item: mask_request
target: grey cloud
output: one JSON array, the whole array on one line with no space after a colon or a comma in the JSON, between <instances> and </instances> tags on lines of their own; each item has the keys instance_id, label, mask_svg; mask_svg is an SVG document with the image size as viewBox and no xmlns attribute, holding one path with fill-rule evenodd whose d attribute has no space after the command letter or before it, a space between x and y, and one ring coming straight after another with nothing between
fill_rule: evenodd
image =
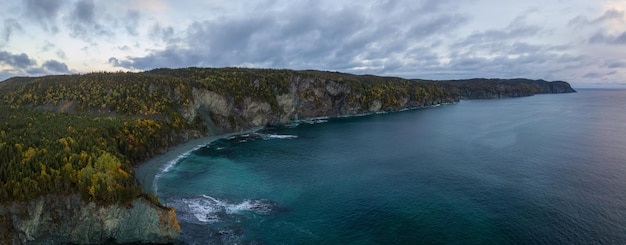
<instances>
[{"instance_id":1,"label":"grey cloud","mask_svg":"<svg viewBox=\"0 0 626 245\"><path fill-rule=\"evenodd\" d=\"M608 44L619 45L626 44L626 31L618 35L612 35L606 34L602 32L597 32L590 38L589 38L588 42L592 44Z\"/></svg>"},{"instance_id":2,"label":"grey cloud","mask_svg":"<svg viewBox=\"0 0 626 245\"><path fill-rule=\"evenodd\" d=\"M611 71L609 72L602 73L600 72L592 72L586 73L583 77L583 78L592 79L596 79L596 80L604 78L608 76L614 75L618 73L615 71Z\"/></svg>"},{"instance_id":3,"label":"grey cloud","mask_svg":"<svg viewBox=\"0 0 626 245\"><path fill-rule=\"evenodd\" d=\"M603 43L607 42L608 38L602 33L601 32L597 32L589 39L589 43L595 44L599 43Z\"/></svg>"},{"instance_id":4,"label":"grey cloud","mask_svg":"<svg viewBox=\"0 0 626 245\"><path fill-rule=\"evenodd\" d=\"M108 61L108 63L114 65L112 66L119 67L120 65L119 61L118 59L114 57L110 57Z\"/></svg>"},{"instance_id":5,"label":"grey cloud","mask_svg":"<svg viewBox=\"0 0 626 245\"><path fill-rule=\"evenodd\" d=\"M59 10L65 1L63 0L47 0L43 1L39 0L26 0L23 2L25 5L26 15L33 19L35 21L42 25L43 29L50 32L54 33L58 32L58 28L55 22Z\"/></svg>"},{"instance_id":6,"label":"grey cloud","mask_svg":"<svg viewBox=\"0 0 626 245\"><path fill-rule=\"evenodd\" d=\"M56 53L57 57L58 57L62 59L66 59L66 55L64 51L60 49L59 50L58 49Z\"/></svg>"},{"instance_id":7,"label":"grey cloud","mask_svg":"<svg viewBox=\"0 0 626 245\"><path fill-rule=\"evenodd\" d=\"M5 51L0 51L0 63L3 63L7 65L22 69L35 65L36 65L36 61L30 59L28 55L24 53L16 55L10 53Z\"/></svg>"},{"instance_id":8,"label":"grey cloud","mask_svg":"<svg viewBox=\"0 0 626 245\"><path fill-rule=\"evenodd\" d=\"M616 20L614 19L621 20L624 16L625 15L624 11L622 11L614 9L609 9L611 10L608 10L601 16L593 21L594 22L602 22L610 20Z\"/></svg>"},{"instance_id":9,"label":"grey cloud","mask_svg":"<svg viewBox=\"0 0 626 245\"><path fill-rule=\"evenodd\" d=\"M449 40L455 37L454 30L464 25L470 17L457 12L452 5L435 1L422 1L426 6L413 6L407 2L387 1L368 9L349 9L327 10L314 7L300 8L293 7L288 11L271 11L250 16L240 19L221 19L215 22L209 21L194 22L185 30L180 31L185 35L175 37L163 35L168 29L157 24L150 31L151 35L168 40L165 48L141 57L110 58L109 63L115 66L144 70L162 67L215 66L258 66L279 68L305 69L309 68L413 77L417 74L422 78L438 79L454 77L474 77L478 76L548 78L556 76L560 69L567 66L582 67L580 59L563 55L571 47L563 46L539 45L524 41L545 34L540 26L526 24L524 18L519 18L500 29L488 30L474 33L456 42ZM388 14L371 13L367 11L380 11ZM545 64L557 64L552 69ZM446 50L443 54L436 50Z\"/></svg>"},{"instance_id":10,"label":"grey cloud","mask_svg":"<svg viewBox=\"0 0 626 245\"><path fill-rule=\"evenodd\" d=\"M466 16L458 15L442 15L435 17L419 23L412 27L409 32L413 35L413 38L424 38L441 32L447 30L453 29L468 19Z\"/></svg>"},{"instance_id":11,"label":"grey cloud","mask_svg":"<svg viewBox=\"0 0 626 245\"><path fill-rule=\"evenodd\" d=\"M626 61L609 61L611 62L606 62L605 65L608 68L626 68Z\"/></svg>"},{"instance_id":12,"label":"grey cloud","mask_svg":"<svg viewBox=\"0 0 626 245\"><path fill-rule=\"evenodd\" d=\"M44 43L44 45L41 50L44 52L46 52L50 50L55 47L55 45L49 41L47 39Z\"/></svg>"},{"instance_id":13,"label":"grey cloud","mask_svg":"<svg viewBox=\"0 0 626 245\"><path fill-rule=\"evenodd\" d=\"M23 30L20 24L17 20L12 18L9 18L4 20L4 26L2 34L2 39L3 37L4 42L8 42L12 34L16 31L23 31Z\"/></svg>"},{"instance_id":14,"label":"grey cloud","mask_svg":"<svg viewBox=\"0 0 626 245\"><path fill-rule=\"evenodd\" d=\"M96 36L111 35L112 33L104 26L99 23L96 18L96 6L92 0L82 0L77 2L75 6L68 19L69 23L68 24L71 31L70 36L77 38L81 38L85 40L90 40L94 35Z\"/></svg>"},{"instance_id":15,"label":"grey cloud","mask_svg":"<svg viewBox=\"0 0 626 245\"><path fill-rule=\"evenodd\" d=\"M133 36L137 36L138 34L137 28L141 17L139 11L135 10L128 10L125 17L125 28L128 33Z\"/></svg>"},{"instance_id":16,"label":"grey cloud","mask_svg":"<svg viewBox=\"0 0 626 245\"><path fill-rule=\"evenodd\" d=\"M568 72L564 72L583 68L588 66L581 56L564 55L542 50L543 51L521 55L513 56L506 54L500 54L487 57L473 55L470 53L457 53L446 66L441 67L437 67L428 72L441 70L448 72L442 75L443 78L453 75L460 78L483 77L489 77L510 78L523 77L535 79L565 79Z\"/></svg>"},{"instance_id":17,"label":"grey cloud","mask_svg":"<svg viewBox=\"0 0 626 245\"><path fill-rule=\"evenodd\" d=\"M582 77L585 78L599 78L603 76L604 75L596 72L591 72L586 74Z\"/></svg>"},{"instance_id":18,"label":"grey cloud","mask_svg":"<svg viewBox=\"0 0 626 245\"><path fill-rule=\"evenodd\" d=\"M596 24L601 23L612 20L620 20L624 17L625 13L626 12L614 9L611 9L604 12L603 15L592 20L589 20L587 17L580 15L573 18L568 22L568 25L572 27L577 27Z\"/></svg>"},{"instance_id":19,"label":"grey cloud","mask_svg":"<svg viewBox=\"0 0 626 245\"><path fill-rule=\"evenodd\" d=\"M606 11L600 16L592 20L590 20L583 16L578 16L569 21L568 26L582 28L582 27L593 28L596 30L592 36L588 38L587 42L593 44L626 44L626 31L620 34L616 35L612 35L606 32L608 31L601 27L610 21L622 21L626 15L624 11L613 9L611 9Z\"/></svg>"},{"instance_id":20,"label":"grey cloud","mask_svg":"<svg viewBox=\"0 0 626 245\"><path fill-rule=\"evenodd\" d=\"M108 63L115 67L130 67L133 65L128 62L130 61L120 61L116 58L114 57L110 57L108 61Z\"/></svg>"},{"instance_id":21,"label":"grey cloud","mask_svg":"<svg viewBox=\"0 0 626 245\"><path fill-rule=\"evenodd\" d=\"M174 38L174 31L173 27L170 26L164 27L157 23L152 26L152 27L149 32L150 37L154 39L158 39L162 41L167 43L168 42L173 38Z\"/></svg>"},{"instance_id":22,"label":"grey cloud","mask_svg":"<svg viewBox=\"0 0 626 245\"><path fill-rule=\"evenodd\" d=\"M447 2L428 0L420 3L392 1L381 3L384 7L364 5L350 6L334 10L322 9L315 4L298 2L295 6L286 9L255 13L244 18L225 18L218 21L201 21L192 23L186 30L176 33L185 33L185 36L175 36L174 29L155 24L149 34L154 38L160 38L168 44L165 49L155 51L143 57L129 57L124 60L111 61L112 64L135 69L149 69L161 67L212 66L258 66L301 69L309 68L343 70L358 69L365 72L369 67L384 72L396 69L406 62L401 56L412 48L411 43L422 41L427 37L433 37L440 32L447 32L462 24L467 17L456 13Z\"/></svg>"},{"instance_id":23,"label":"grey cloud","mask_svg":"<svg viewBox=\"0 0 626 245\"><path fill-rule=\"evenodd\" d=\"M9 77L16 76L38 76L42 75L53 74L70 73L70 70L66 64L55 60L49 60L44 62L41 66L37 65L37 62L24 53L20 54L14 54L4 51L0 51L0 64L4 64L9 67L0 73L0 80L3 80Z\"/></svg>"},{"instance_id":24,"label":"grey cloud","mask_svg":"<svg viewBox=\"0 0 626 245\"><path fill-rule=\"evenodd\" d=\"M42 68L49 72L56 73L68 73L70 72L67 65L64 63L54 60L49 60L45 62L44 62L42 66Z\"/></svg>"},{"instance_id":25,"label":"grey cloud","mask_svg":"<svg viewBox=\"0 0 626 245\"><path fill-rule=\"evenodd\" d=\"M626 44L626 31L624 32L615 39L615 43L620 44Z\"/></svg>"},{"instance_id":26,"label":"grey cloud","mask_svg":"<svg viewBox=\"0 0 626 245\"><path fill-rule=\"evenodd\" d=\"M84 0L77 2L77 3L73 12L72 13L73 16L79 21L90 23L94 23L94 12L95 6L93 0Z\"/></svg>"},{"instance_id":27,"label":"grey cloud","mask_svg":"<svg viewBox=\"0 0 626 245\"><path fill-rule=\"evenodd\" d=\"M508 40L521 38L526 37L530 37L538 35L542 29L538 26L531 25L527 25L516 21L510 24L505 28L497 30L489 30L472 34L463 41L458 44L465 45L475 43L500 42Z\"/></svg>"}]
</instances>

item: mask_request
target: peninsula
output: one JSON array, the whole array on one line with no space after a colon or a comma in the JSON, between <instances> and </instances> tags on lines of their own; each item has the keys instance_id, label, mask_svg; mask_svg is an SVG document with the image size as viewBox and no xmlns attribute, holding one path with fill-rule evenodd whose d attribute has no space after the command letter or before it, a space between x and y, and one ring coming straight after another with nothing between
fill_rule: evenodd
<instances>
[{"instance_id":1,"label":"peninsula","mask_svg":"<svg viewBox=\"0 0 626 245\"><path fill-rule=\"evenodd\" d=\"M157 69L139 73L123 72L12 78L0 83L0 244L56 244L63 243L86 244L111 242L120 243L174 243L180 231L174 210L161 205L155 196L144 192L135 175L134 167L184 142L204 137L244 131L268 125L280 125L295 120L396 111L457 102L464 99L486 99L528 96L542 94L575 92L567 82L520 79L480 79L437 81L307 70L303 71L237 68L186 68L182 69Z\"/></svg>"}]
</instances>

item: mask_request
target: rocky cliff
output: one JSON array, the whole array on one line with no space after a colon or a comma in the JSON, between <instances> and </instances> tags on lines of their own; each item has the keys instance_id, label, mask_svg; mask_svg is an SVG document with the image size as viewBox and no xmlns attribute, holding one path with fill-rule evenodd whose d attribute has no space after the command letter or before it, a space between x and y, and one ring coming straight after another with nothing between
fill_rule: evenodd
<instances>
[{"instance_id":1,"label":"rocky cliff","mask_svg":"<svg viewBox=\"0 0 626 245\"><path fill-rule=\"evenodd\" d=\"M244 130L259 126L284 124L296 120L303 120L320 117L334 117L383 112L396 111L409 108L419 108L446 103L453 103L463 99L487 99L529 96L537 94L562 93L570 93L575 92L568 83L559 81L551 82L540 80L516 79L478 79L447 81L426 81L362 76L332 78L307 74L293 73L282 94L278 87L271 87L274 105L265 98L260 100L251 95L247 95L240 101L235 100L230 94L221 94L207 89L193 88L192 101L187 107L180 107L179 111L188 122L197 121L199 117L212 134L216 134ZM251 86L259 86L251 82Z\"/></svg>"},{"instance_id":2,"label":"rocky cliff","mask_svg":"<svg viewBox=\"0 0 626 245\"><path fill-rule=\"evenodd\" d=\"M0 243L5 244L99 244L112 242L117 243L174 243L181 232L173 209L164 209L143 198L138 198L128 206L111 205L103 206L92 203L86 204L77 196L62 196L46 195L24 203L16 203L0 206L0 222L2 229L0 233Z\"/></svg>"}]
</instances>

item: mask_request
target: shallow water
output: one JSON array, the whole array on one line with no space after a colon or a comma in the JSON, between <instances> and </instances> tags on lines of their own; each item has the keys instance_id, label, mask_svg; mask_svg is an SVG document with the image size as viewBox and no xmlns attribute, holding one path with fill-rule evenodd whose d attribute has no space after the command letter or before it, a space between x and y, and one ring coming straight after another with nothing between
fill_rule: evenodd
<instances>
[{"instance_id":1,"label":"shallow water","mask_svg":"<svg viewBox=\"0 0 626 245\"><path fill-rule=\"evenodd\" d=\"M258 133L218 140L183 157L155 180L161 201L175 208L182 228L181 241L192 244L346 244L390 244L423 243L446 244L626 244L626 123L626 90L582 90L577 94L543 95L515 99L465 101L440 107L386 114L305 122L295 127L267 129Z\"/></svg>"}]
</instances>

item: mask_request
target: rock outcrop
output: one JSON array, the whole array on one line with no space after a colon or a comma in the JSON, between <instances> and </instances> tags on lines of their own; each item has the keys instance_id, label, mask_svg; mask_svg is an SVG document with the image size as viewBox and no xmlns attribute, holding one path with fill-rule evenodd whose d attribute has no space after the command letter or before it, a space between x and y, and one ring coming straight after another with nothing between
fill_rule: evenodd
<instances>
[{"instance_id":1,"label":"rock outcrop","mask_svg":"<svg viewBox=\"0 0 626 245\"><path fill-rule=\"evenodd\" d=\"M201 117L211 135L219 134L244 130L259 126L284 124L296 120L302 120L320 117L335 117L382 112L396 111L411 108L418 108L447 103L453 103L463 99L488 99L530 96L535 94L552 93L568 93L575 92L567 82L549 82L541 80L515 79L476 79L434 82L430 81L411 81L405 80L393 81L407 84L404 91L400 91L396 88L384 87L388 80L374 85L364 82L352 83L293 73L287 85L288 93L273 92L277 106L273 107L267 100L257 100L249 96L238 102L228 95L222 95L209 90L193 88L193 99L189 106L179 109L180 113L189 122L195 121L197 116Z\"/></svg>"},{"instance_id":2,"label":"rock outcrop","mask_svg":"<svg viewBox=\"0 0 626 245\"><path fill-rule=\"evenodd\" d=\"M127 206L113 205L103 206L92 203L85 204L77 195L67 196L61 196L50 195L40 197L25 203L13 203L0 207L0 244L88 244L117 243L145 243L160 244L176 242L180 229L176 218L174 209L166 209L158 206L144 198L140 197Z\"/></svg>"}]
</instances>

